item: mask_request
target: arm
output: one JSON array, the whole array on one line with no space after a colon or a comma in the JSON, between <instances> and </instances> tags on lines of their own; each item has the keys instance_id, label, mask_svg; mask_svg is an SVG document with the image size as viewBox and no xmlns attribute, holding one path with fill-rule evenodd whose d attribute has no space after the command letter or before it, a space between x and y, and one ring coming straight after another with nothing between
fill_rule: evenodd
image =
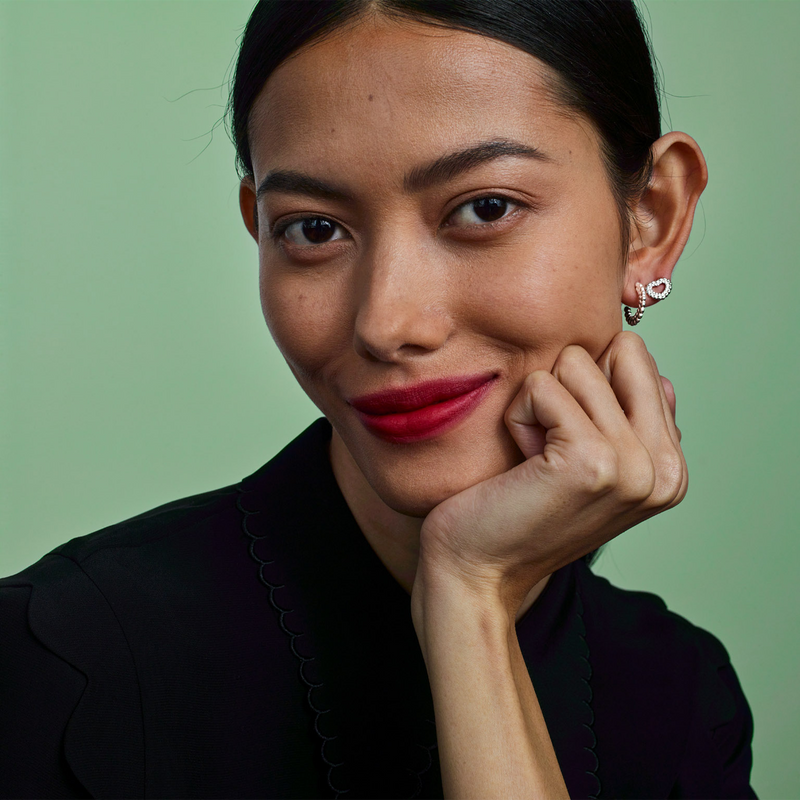
<instances>
[{"instance_id":1,"label":"arm","mask_svg":"<svg viewBox=\"0 0 800 800\"><path fill-rule=\"evenodd\" d=\"M51 797L143 797L145 792L144 731L140 687L128 643L116 614L94 581L72 560L54 552L16 576L0 581L0 798Z\"/></svg>"},{"instance_id":2,"label":"arm","mask_svg":"<svg viewBox=\"0 0 800 800\"><path fill-rule=\"evenodd\" d=\"M619 334L596 364L582 347L566 347L550 373L533 372L506 413L506 424L525 458L521 465L445 500L427 516L421 532L419 561L412 596L412 615L429 674L434 703L446 798L544 798L568 796L539 706L516 640L514 621L531 589L547 576L644 519L679 503L686 491L687 477L671 404L655 365L639 336Z\"/></svg>"},{"instance_id":3,"label":"arm","mask_svg":"<svg viewBox=\"0 0 800 800\"><path fill-rule=\"evenodd\" d=\"M74 709L86 687L86 680L80 673L41 644L31 631L28 624L28 606L32 587L15 583L11 579L0 587L0 798L84 797L88 796L70 770L62 754L64 733Z\"/></svg>"},{"instance_id":4,"label":"arm","mask_svg":"<svg viewBox=\"0 0 800 800\"><path fill-rule=\"evenodd\" d=\"M413 598L414 622L428 670L433 694L445 797L459 798L569 798L535 693L517 641L514 622L497 599L476 594L457 579L444 576L441 572L425 569L416 579Z\"/></svg>"}]
</instances>

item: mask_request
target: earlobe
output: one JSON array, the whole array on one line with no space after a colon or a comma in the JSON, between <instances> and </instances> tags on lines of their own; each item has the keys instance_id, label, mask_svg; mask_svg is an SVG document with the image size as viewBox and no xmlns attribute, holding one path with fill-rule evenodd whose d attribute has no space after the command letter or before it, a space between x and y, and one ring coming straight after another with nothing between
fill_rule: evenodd
<instances>
[{"instance_id":1,"label":"earlobe","mask_svg":"<svg viewBox=\"0 0 800 800\"><path fill-rule=\"evenodd\" d=\"M644 287L656 281L671 280L673 270L683 250L691 232L695 209L708 180L707 166L701 150L693 138L682 132L670 132L653 143L653 168L651 181L634 210L629 257L622 297L623 304L637 308L642 306L641 295L636 286L637 282ZM645 305L651 305L667 295L661 292L663 286L655 285L644 301Z\"/></svg>"},{"instance_id":2,"label":"earlobe","mask_svg":"<svg viewBox=\"0 0 800 800\"><path fill-rule=\"evenodd\" d=\"M258 230L258 212L256 198L255 185L252 176L246 176L240 181L239 199L240 209L245 226L254 239L258 244L259 239Z\"/></svg>"}]
</instances>

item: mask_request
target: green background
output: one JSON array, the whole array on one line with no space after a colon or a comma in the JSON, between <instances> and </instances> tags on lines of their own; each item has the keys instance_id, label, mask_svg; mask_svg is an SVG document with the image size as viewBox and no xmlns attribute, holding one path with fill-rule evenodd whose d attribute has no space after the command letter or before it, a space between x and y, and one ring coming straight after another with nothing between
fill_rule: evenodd
<instances>
[{"instance_id":1,"label":"green background","mask_svg":"<svg viewBox=\"0 0 800 800\"><path fill-rule=\"evenodd\" d=\"M2 521L0 531L0 575L17 571L59 543L178 497L233 483L261 465L316 416L269 339L258 302L256 249L240 222L232 147L220 123L236 43L252 3L235 1L5 0L0 3L0 311L2 367ZM647 314L639 329L679 393L678 415L691 474L690 492L681 507L637 527L609 546L596 569L619 585L657 592L675 610L718 635L728 648L755 714L754 787L763 798L800 798L800 614L798 522L798 300L800 296L796 241L800 160L798 155L800 2L652 0L645 7L667 91L664 128L684 129L696 137L707 157L712 176L669 300Z\"/></svg>"}]
</instances>

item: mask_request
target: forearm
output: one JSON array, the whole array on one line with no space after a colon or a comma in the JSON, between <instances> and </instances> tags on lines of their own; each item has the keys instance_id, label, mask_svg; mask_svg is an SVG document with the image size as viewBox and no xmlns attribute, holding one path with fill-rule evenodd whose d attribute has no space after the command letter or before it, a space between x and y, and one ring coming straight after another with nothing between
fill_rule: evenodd
<instances>
[{"instance_id":1,"label":"forearm","mask_svg":"<svg viewBox=\"0 0 800 800\"><path fill-rule=\"evenodd\" d=\"M513 619L497 599L477 593L453 578L432 574L421 565L414 588L413 606L414 622L426 662L434 703L439 750L445 797L461 800L468 798L525 798L568 798L567 793L545 723L518 644Z\"/></svg>"}]
</instances>

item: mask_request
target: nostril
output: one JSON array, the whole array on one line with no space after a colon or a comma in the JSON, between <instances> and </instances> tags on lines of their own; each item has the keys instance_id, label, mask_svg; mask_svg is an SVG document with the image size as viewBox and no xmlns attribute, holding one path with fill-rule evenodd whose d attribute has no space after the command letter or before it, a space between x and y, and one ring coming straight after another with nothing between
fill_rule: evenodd
<instances>
[{"instance_id":1,"label":"nostril","mask_svg":"<svg viewBox=\"0 0 800 800\"><path fill-rule=\"evenodd\" d=\"M400 308L395 308L391 314L362 312L357 318L354 333L354 349L363 357L388 362L397 361L426 354L437 350L444 345L451 335L453 327L450 317L443 312L433 309L421 309L415 306L407 305Z\"/></svg>"},{"instance_id":2,"label":"nostril","mask_svg":"<svg viewBox=\"0 0 800 800\"><path fill-rule=\"evenodd\" d=\"M385 230L362 251L352 277L357 310L354 322L354 343L357 353L388 362L419 356L437 350L446 342L452 333L453 323L450 312L451 287L446 282L446 276L434 255L406 228L395 226L391 231Z\"/></svg>"}]
</instances>

